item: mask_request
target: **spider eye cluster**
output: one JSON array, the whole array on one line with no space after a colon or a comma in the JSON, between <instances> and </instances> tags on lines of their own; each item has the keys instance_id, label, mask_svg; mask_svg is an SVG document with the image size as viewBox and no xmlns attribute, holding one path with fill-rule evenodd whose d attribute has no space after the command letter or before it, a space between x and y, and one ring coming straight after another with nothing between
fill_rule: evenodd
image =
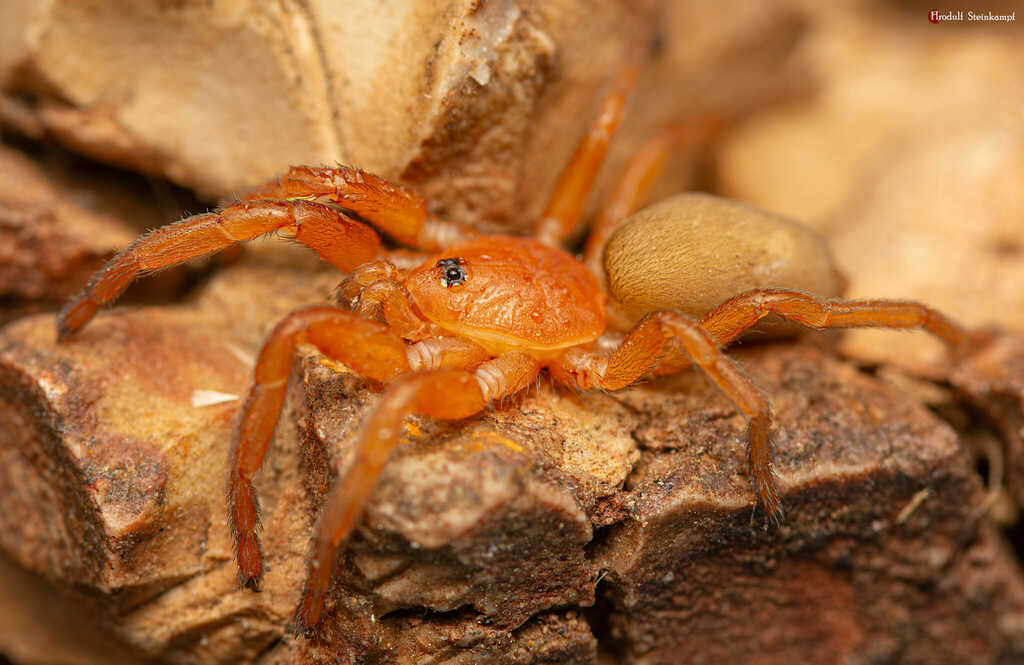
<instances>
[{"instance_id":1,"label":"spider eye cluster","mask_svg":"<svg viewBox=\"0 0 1024 665\"><path fill-rule=\"evenodd\" d=\"M448 288L461 285L468 280L468 276L465 267L467 263L464 258L459 257L457 258L448 258L440 260L436 263L436 267L441 269L440 283L444 287Z\"/></svg>"}]
</instances>

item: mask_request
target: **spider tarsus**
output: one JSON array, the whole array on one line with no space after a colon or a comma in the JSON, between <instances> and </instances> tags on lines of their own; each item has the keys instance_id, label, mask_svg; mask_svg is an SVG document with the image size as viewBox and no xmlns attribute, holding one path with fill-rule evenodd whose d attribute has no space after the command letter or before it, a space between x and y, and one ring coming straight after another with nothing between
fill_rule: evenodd
<instances>
[{"instance_id":1,"label":"spider tarsus","mask_svg":"<svg viewBox=\"0 0 1024 665\"><path fill-rule=\"evenodd\" d=\"M238 579L238 584L239 588L243 589L247 588L254 592L260 593L263 590L261 577L247 575L239 572Z\"/></svg>"},{"instance_id":2,"label":"spider tarsus","mask_svg":"<svg viewBox=\"0 0 1024 665\"><path fill-rule=\"evenodd\" d=\"M754 528L757 514L759 509L764 511L764 521L761 529L767 532L770 528L781 526L785 521L785 513L780 502L774 509L768 510L762 503L758 502L752 506L750 517L750 527Z\"/></svg>"},{"instance_id":3,"label":"spider tarsus","mask_svg":"<svg viewBox=\"0 0 1024 665\"><path fill-rule=\"evenodd\" d=\"M303 637L307 639L315 639L317 632L315 627L306 627L302 626L300 621L297 618L295 624L293 627L293 633L295 637Z\"/></svg>"},{"instance_id":4,"label":"spider tarsus","mask_svg":"<svg viewBox=\"0 0 1024 665\"><path fill-rule=\"evenodd\" d=\"M762 529L767 532L772 527L780 527L785 521L785 516L783 508L780 505L772 511L765 511L765 520Z\"/></svg>"},{"instance_id":5,"label":"spider tarsus","mask_svg":"<svg viewBox=\"0 0 1024 665\"><path fill-rule=\"evenodd\" d=\"M303 599L296 611L295 615L289 627L292 633L297 637L301 636L307 639L315 639L322 614L322 609L313 620L307 620L306 615L312 611L312 607L316 605L317 601L311 600L304 594Z\"/></svg>"},{"instance_id":6,"label":"spider tarsus","mask_svg":"<svg viewBox=\"0 0 1024 665\"><path fill-rule=\"evenodd\" d=\"M950 357L955 362L961 362L994 343L1004 332L999 326L981 326L980 327L966 331L958 343L950 345Z\"/></svg>"},{"instance_id":7,"label":"spider tarsus","mask_svg":"<svg viewBox=\"0 0 1024 665\"><path fill-rule=\"evenodd\" d=\"M78 297L68 302L59 314L57 321L57 343L63 342L70 336L77 332L93 317L98 309L98 305L90 298Z\"/></svg>"}]
</instances>

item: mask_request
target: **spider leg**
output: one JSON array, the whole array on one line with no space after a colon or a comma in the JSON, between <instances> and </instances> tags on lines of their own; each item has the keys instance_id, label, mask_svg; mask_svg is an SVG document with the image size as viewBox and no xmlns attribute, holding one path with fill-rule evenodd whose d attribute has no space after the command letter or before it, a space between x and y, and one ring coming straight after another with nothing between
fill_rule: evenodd
<instances>
[{"instance_id":1,"label":"spider leg","mask_svg":"<svg viewBox=\"0 0 1024 665\"><path fill-rule=\"evenodd\" d=\"M674 344L679 344L686 354L748 419L746 454L750 471L755 483L758 499L766 512L766 520L781 517L782 509L777 480L774 470L774 454L771 433L772 416L768 400L754 385L744 372L726 355L712 335L696 322L680 313L672 311L660 311L649 314L639 321L609 357L603 357L596 353L575 349L565 354L554 375L561 380L572 379L582 388L617 390L632 385L658 364L665 350Z\"/></svg>"},{"instance_id":2,"label":"spider leg","mask_svg":"<svg viewBox=\"0 0 1024 665\"><path fill-rule=\"evenodd\" d=\"M405 376L391 384L355 441L355 456L347 472L334 483L323 508L314 542L307 583L295 620L295 632L310 636L324 614L324 600L333 572L336 552L355 526L393 449L400 441L405 417L414 414L449 420L464 419L478 413L491 401L519 392L530 385L539 372L537 362L526 353L511 352L480 365L472 372L459 369L435 369Z\"/></svg>"},{"instance_id":3,"label":"spider leg","mask_svg":"<svg viewBox=\"0 0 1024 665\"><path fill-rule=\"evenodd\" d=\"M336 308L320 306L298 310L285 317L269 335L258 356L254 372L254 381L241 408L231 447L227 488L228 513L239 571L239 585L258 590L263 573L263 556L258 534L259 524L259 502L252 481L264 460L278 422L292 368L296 346L302 343L311 343L327 356L345 364L360 374L379 381L385 381L410 370L405 344L401 337L384 325Z\"/></svg>"},{"instance_id":4,"label":"spider leg","mask_svg":"<svg viewBox=\"0 0 1024 665\"><path fill-rule=\"evenodd\" d=\"M477 344L463 338L443 337L431 337L407 346L407 355L413 372L447 368L474 368L488 360L492 357L485 349Z\"/></svg>"},{"instance_id":5,"label":"spider leg","mask_svg":"<svg viewBox=\"0 0 1024 665\"><path fill-rule=\"evenodd\" d=\"M453 222L445 221L428 214L424 199L412 190L392 183L385 178L354 168L340 165L333 167L294 166L277 179L268 181L242 194L244 200L264 198L315 198L326 197L332 202L370 221L383 232L403 245L434 251L462 242L478 235L472 228Z\"/></svg>"},{"instance_id":6,"label":"spider leg","mask_svg":"<svg viewBox=\"0 0 1024 665\"><path fill-rule=\"evenodd\" d=\"M881 299L864 300L826 299L802 292L775 288L763 288L744 292L728 300L702 318L700 323L722 346L730 343L768 314L773 312L789 320L812 329L866 327L899 328L921 328L938 337L956 350L961 349L969 340L969 333L939 312L918 302ZM680 354L674 354L657 368L656 373L672 373L689 365L689 361Z\"/></svg>"},{"instance_id":7,"label":"spider leg","mask_svg":"<svg viewBox=\"0 0 1024 665\"><path fill-rule=\"evenodd\" d=\"M555 186L536 229L536 238L546 244L557 245L571 233L582 214L589 192L606 157L611 139L621 122L628 97L635 84L642 64L649 48L649 35L645 36L634 46L612 77L609 87L592 122Z\"/></svg>"},{"instance_id":8,"label":"spider leg","mask_svg":"<svg viewBox=\"0 0 1024 665\"><path fill-rule=\"evenodd\" d=\"M94 275L85 289L67 303L58 318L58 338L62 340L83 327L101 307L116 299L136 277L217 252L237 244L280 229L293 229L296 240L314 250L324 259L346 272L376 256L380 241L375 232L364 224L326 205L304 200L267 200L240 203L217 212L196 215L159 228L139 238L119 252Z\"/></svg>"},{"instance_id":9,"label":"spider leg","mask_svg":"<svg viewBox=\"0 0 1024 665\"><path fill-rule=\"evenodd\" d=\"M631 157L617 176L611 190L600 209L585 242L583 251L584 263L599 277L604 275L602 264L604 248L609 238L623 221L640 207L651 186L662 171L666 161L671 154L689 149L693 150L714 137L724 126L723 120L718 116L709 115L691 120L668 125L648 138Z\"/></svg>"},{"instance_id":10,"label":"spider leg","mask_svg":"<svg viewBox=\"0 0 1024 665\"><path fill-rule=\"evenodd\" d=\"M967 340L967 332L938 311L917 302L881 299L863 300L841 299L824 299L798 291L770 288L751 290L733 297L702 318L700 323L722 344L727 344L770 312L774 312L790 320L810 328L853 327L922 328L953 346L961 344Z\"/></svg>"}]
</instances>

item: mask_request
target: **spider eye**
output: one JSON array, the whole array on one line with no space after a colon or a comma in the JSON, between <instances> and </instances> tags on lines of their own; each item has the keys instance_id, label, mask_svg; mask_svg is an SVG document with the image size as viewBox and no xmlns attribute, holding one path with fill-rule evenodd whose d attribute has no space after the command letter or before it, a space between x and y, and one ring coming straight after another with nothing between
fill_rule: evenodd
<instances>
[{"instance_id":1,"label":"spider eye","mask_svg":"<svg viewBox=\"0 0 1024 665\"><path fill-rule=\"evenodd\" d=\"M462 257L439 260L436 264L436 267L441 268L441 275L440 279L441 285L447 288L461 285L469 279L465 269L466 262Z\"/></svg>"}]
</instances>

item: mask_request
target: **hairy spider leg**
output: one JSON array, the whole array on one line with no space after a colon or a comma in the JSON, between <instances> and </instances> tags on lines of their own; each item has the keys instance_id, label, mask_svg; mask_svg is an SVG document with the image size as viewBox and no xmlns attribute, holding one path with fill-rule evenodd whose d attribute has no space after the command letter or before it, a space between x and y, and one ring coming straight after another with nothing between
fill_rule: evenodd
<instances>
[{"instance_id":1,"label":"hairy spider leg","mask_svg":"<svg viewBox=\"0 0 1024 665\"><path fill-rule=\"evenodd\" d=\"M970 341L968 333L940 312L918 302L883 299L859 300L838 298L825 299L804 292L774 288L759 288L742 293L727 300L702 318L699 323L722 345L728 345L769 313L773 313L811 329L876 327L897 329L916 328L925 330L939 338L955 350L959 350ZM674 373L690 365L689 360L679 353L671 352L664 358L654 373L661 374Z\"/></svg>"},{"instance_id":2,"label":"hairy spider leg","mask_svg":"<svg viewBox=\"0 0 1024 665\"><path fill-rule=\"evenodd\" d=\"M263 573L263 555L258 534L260 524L258 499L252 481L263 463L279 419L293 365L295 350L298 344L310 342L330 358L343 363L361 375L382 382L411 370L402 338L386 326L333 307L316 306L295 311L283 319L271 332L258 355L254 372L254 381L240 411L231 447L227 488L229 521L234 541L240 584L258 591Z\"/></svg>"},{"instance_id":3,"label":"hairy spider leg","mask_svg":"<svg viewBox=\"0 0 1024 665\"><path fill-rule=\"evenodd\" d=\"M366 225L329 206L306 200L260 200L240 203L217 212L196 215L162 227L140 237L119 252L94 275L84 290L67 303L58 317L58 339L62 340L83 327L101 307L116 299L138 276L165 269L188 260L206 256L245 241L282 229L293 229L297 241L311 248L327 261L346 272L376 257L380 241L375 232Z\"/></svg>"},{"instance_id":4,"label":"hairy spider leg","mask_svg":"<svg viewBox=\"0 0 1024 665\"><path fill-rule=\"evenodd\" d=\"M557 378L584 389L618 390L634 384L658 364L667 348L678 343L694 364L701 369L722 392L748 419L746 456L759 501L766 512L766 521L781 518L782 509L777 480L774 470L774 453L771 433L772 415L768 400L755 386L743 371L726 355L713 336L695 321L678 312L662 310L648 314L636 324L610 356L604 357L595 352L578 349L568 351L554 373Z\"/></svg>"},{"instance_id":5,"label":"hairy spider leg","mask_svg":"<svg viewBox=\"0 0 1024 665\"><path fill-rule=\"evenodd\" d=\"M346 473L334 483L323 508L314 540L307 582L295 619L295 633L310 636L324 613L324 597L330 586L337 550L351 532L360 516L394 447L401 441L406 416L416 414L447 420L465 419L480 412L490 401L519 392L533 383L539 371L537 362L526 353L510 352L480 365L472 372L461 369L436 369L405 376L390 385L354 442L355 455Z\"/></svg>"},{"instance_id":6,"label":"hairy spider leg","mask_svg":"<svg viewBox=\"0 0 1024 665\"><path fill-rule=\"evenodd\" d=\"M646 36L641 43L633 47L612 77L608 90L599 107L598 111L568 164L559 177L535 231L536 239L546 244L558 246L573 230L582 215L585 203L607 154L611 139L621 122L628 97L635 85L641 66L646 58L650 44Z\"/></svg>"},{"instance_id":7,"label":"hairy spider leg","mask_svg":"<svg viewBox=\"0 0 1024 665\"><path fill-rule=\"evenodd\" d=\"M393 183L382 177L355 168L339 165L334 167L293 166L283 175L244 192L241 197L246 200L265 198L315 198L326 197L332 202L359 215L401 244L430 251L435 251L466 241L479 234L471 227L437 218L427 212L426 202L420 195L409 189Z\"/></svg>"},{"instance_id":8,"label":"hairy spider leg","mask_svg":"<svg viewBox=\"0 0 1024 665\"><path fill-rule=\"evenodd\" d=\"M774 312L801 325L814 329L827 328L876 327L891 328L922 328L954 347L967 341L967 333L940 312L917 302L882 299L825 299L799 291L771 288L761 288L748 291L731 298L701 319L701 324L722 344L728 344L770 312Z\"/></svg>"}]
</instances>

